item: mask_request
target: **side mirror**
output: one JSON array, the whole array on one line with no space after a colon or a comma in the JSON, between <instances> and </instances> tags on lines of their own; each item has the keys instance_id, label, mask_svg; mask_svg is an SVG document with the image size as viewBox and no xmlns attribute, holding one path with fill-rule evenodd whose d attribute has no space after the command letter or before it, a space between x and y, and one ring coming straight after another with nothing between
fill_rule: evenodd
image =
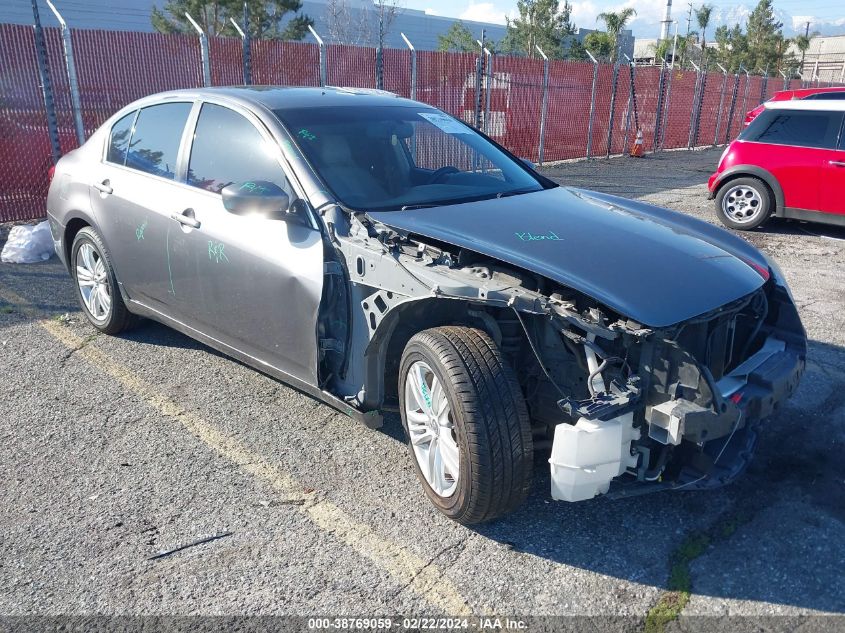
<instances>
[{"instance_id":1,"label":"side mirror","mask_svg":"<svg viewBox=\"0 0 845 633\"><path fill-rule=\"evenodd\" d=\"M526 166L533 171L536 171L536 166L531 160L524 158L523 158L518 159Z\"/></svg>"},{"instance_id":2,"label":"side mirror","mask_svg":"<svg viewBox=\"0 0 845 633\"><path fill-rule=\"evenodd\" d=\"M221 192L224 209L233 214L244 216L260 216L270 219L285 219L291 203L288 195L282 188L275 184L267 181L249 181L241 183L236 183L226 186Z\"/></svg>"}]
</instances>

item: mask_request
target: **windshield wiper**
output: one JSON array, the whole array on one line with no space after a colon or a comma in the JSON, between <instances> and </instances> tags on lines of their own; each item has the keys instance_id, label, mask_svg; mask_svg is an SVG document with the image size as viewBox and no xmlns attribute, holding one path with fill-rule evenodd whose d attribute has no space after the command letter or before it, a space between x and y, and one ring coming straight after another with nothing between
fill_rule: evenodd
<instances>
[{"instance_id":1,"label":"windshield wiper","mask_svg":"<svg viewBox=\"0 0 845 633\"><path fill-rule=\"evenodd\" d=\"M431 208L437 206L442 206L438 204L424 203L419 204L413 204L405 205L400 208L401 211L412 210L416 209Z\"/></svg>"},{"instance_id":2,"label":"windshield wiper","mask_svg":"<svg viewBox=\"0 0 845 633\"><path fill-rule=\"evenodd\" d=\"M503 192L497 193L496 196L497 199L517 195L534 192L539 190L532 188L524 188Z\"/></svg>"}]
</instances>

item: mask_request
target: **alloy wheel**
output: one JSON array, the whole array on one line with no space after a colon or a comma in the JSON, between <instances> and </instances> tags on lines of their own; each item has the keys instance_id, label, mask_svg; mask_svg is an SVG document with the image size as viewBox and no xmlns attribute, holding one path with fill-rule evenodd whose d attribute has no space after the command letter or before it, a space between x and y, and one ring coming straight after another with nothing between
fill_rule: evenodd
<instances>
[{"instance_id":1,"label":"alloy wheel","mask_svg":"<svg viewBox=\"0 0 845 633\"><path fill-rule=\"evenodd\" d=\"M76 280L85 306L91 316L98 321L104 321L109 317L112 303L112 292L102 255L92 244L85 242L79 247L76 257Z\"/></svg>"},{"instance_id":2,"label":"alloy wheel","mask_svg":"<svg viewBox=\"0 0 845 633\"><path fill-rule=\"evenodd\" d=\"M433 491L441 497L451 497L456 491L460 474L460 453L454 428L451 409L443 386L428 364L422 361L416 361L409 367L405 382L405 413L410 440L417 463L426 481Z\"/></svg>"},{"instance_id":3,"label":"alloy wheel","mask_svg":"<svg viewBox=\"0 0 845 633\"><path fill-rule=\"evenodd\" d=\"M746 224L754 221L763 210L763 202L760 193L754 188L744 185L738 185L729 189L724 196L722 200L722 209L726 216L738 224Z\"/></svg>"}]
</instances>

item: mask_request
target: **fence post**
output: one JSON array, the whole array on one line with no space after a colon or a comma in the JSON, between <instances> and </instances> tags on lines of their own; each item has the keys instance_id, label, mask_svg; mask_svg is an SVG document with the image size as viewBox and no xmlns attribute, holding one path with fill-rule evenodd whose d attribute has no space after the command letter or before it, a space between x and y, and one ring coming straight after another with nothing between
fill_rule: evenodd
<instances>
[{"instance_id":1,"label":"fence post","mask_svg":"<svg viewBox=\"0 0 845 633\"><path fill-rule=\"evenodd\" d=\"M689 60L691 65L696 69L696 80L694 88L694 97L690 120L688 138L688 149L692 149L694 146L695 125L698 111L700 104L700 97L701 71L699 67L691 60Z\"/></svg>"},{"instance_id":2,"label":"fence post","mask_svg":"<svg viewBox=\"0 0 845 633\"><path fill-rule=\"evenodd\" d=\"M490 130L489 121L491 102L491 91L493 76L493 65L494 53L485 47L484 51L486 55L486 60L485 85L484 89L485 93L485 100L483 126L484 133L490 135Z\"/></svg>"},{"instance_id":3,"label":"fence post","mask_svg":"<svg viewBox=\"0 0 845 633\"><path fill-rule=\"evenodd\" d=\"M251 71L251 51L250 40L246 33L238 23L233 18L229 18L232 24L242 39L243 49L242 55L243 79L245 85L250 85L252 82ZM245 3L244 8L244 22L245 26L248 25L247 7Z\"/></svg>"},{"instance_id":4,"label":"fence post","mask_svg":"<svg viewBox=\"0 0 845 633\"><path fill-rule=\"evenodd\" d=\"M85 142L85 134L81 111L81 105L77 75L75 67L72 44L71 33L65 21L54 5L50 0L45 0L48 6L56 17L60 24L67 73L75 128L78 144L81 145Z\"/></svg>"},{"instance_id":5,"label":"fence post","mask_svg":"<svg viewBox=\"0 0 845 633\"><path fill-rule=\"evenodd\" d=\"M599 65L597 60L586 48L585 51L591 60L594 66L593 71L591 93L590 109L587 135L586 158L591 159L592 149L592 137L594 121L597 83L597 77Z\"/></svg>"},{"instance_id":6,"label":"fence post","mask_svg":"<svg viewBox=\"0 0 845 633\"><path fill-rule=\"evenodd\" d=\"M625 127L623 141L623 154L628 146L628 142L630 127L631 114L633 99L633 88L629 85L628 95L628 100L626 110ZM633 60L625 54L623 55L628 61L629 72L633 75ZM629 80L629 84L632 84L633 82Z\"/></svg>"},{"instance_id":7,"label":"fence post","mask_svg":"<svg viewBox=\"0 0 845 633\"><path fill-rule=\"evenodd\" d=\"M319 53L319 68L320 86L326 86L327 82L327 68L324 42L311 25L309 25L308 29L317 42Z\"/></svg>"},{"instance_id":8,"label":"fence post","mask_svg":"<svg viewBox=\"0 0 845 633\"><path fill-rule=\"evenodd\" d=\"M713 146L716 146L718 142L719 132L721 125L724 105L725 93L727 86L727 82L728 70L718 63L716 64L723 73L723 78L720 91L720 99L716 125L714 136Z\"/></svg>"},{"instance_id":9,"label":"fence post","mask_svg":"<svg viewBox=\"0 0 845 633\"><path fill-rule=\"evenodd\" d=\"M742 69L741 65L735 75L734 86L732 92L731 105L730 103L729 114L725 131L725 143L728 144L733 121L738 94L739 80L739 73Z\"/></svg>"},{"instance_id":10,"label":"fence post","mask_svg":"<svg viewBox=\"0 0 845 633\"><path fill-rule=\"evenodd\" d=\"M744 92L743 102L742 115L748 111L748 97L750 86L750 73L747 69L740 66L740 70L746 74L746 84Z\"/></svg>"},{"instance_id":11,"label":"fence post","mask_svg":"<svg viewBox=\"0 0 845 633\"><path fill-rule=\"evenodd\" d=\"M376 89L380 90L384 89L383 55L383 48L380 40L378 47L377 47L376 51Z\"/></svg>"},{"instance_id":12,"label":"fence post","mask_svg":"<svg viewBox=\"0 0 845 633\"><path fill-rule=\"evenodd\" d=\"M757 71L762 73L763 79L761 85L761 90L759 102L762 103L765 101L765 97L767 92L767 86L769 77L768 76L768 65L765 70L761 69Z\"/></svg>"},{"instance_id":13,"label":"fence post","mask_svg":"<svg viewBox=\"0 0 845 633\"><path fill-rule=\"evenodd\" d=\"M548 97L549 75L550 70L548 57L539 46L535 44L535 47L543 59L543 78L540 120L539 140L538 161L540 165L543 165L544 159L544 145L545 129Z\"/></svg>"},{"instance_id":14,"label":"fence post","mask_svg":"<svg viewBox=\"0 0 845 633\"><path fill-rule=\"evenodd\" d=\"M198 33L199 35L201 50L201 58L203 78L203 84L207 87L211 86L210 66L208 42L206 34L204 32L192 17L186 11L185 16Z\"/></svg>"},{"instance_id":15,"label":"fence post","mask_svg":"<svg viewBox=\"0 0 845 633\"><path fill-rule=\"evenodd\" d=\"M813 71L810 82L815 81L817 82L816 87L818 87L818 72L819 60L817 59L814 64L814 66Z\"/></svg>"},{"instance_id":16,"label":"fence post","mask_svg":"<svg viewBox=\"0 0 845 633\"><path fill-rule=\"evenodd\" d=\"M481 126L482 106L481 97L484 68L484 55L486 36L486 32L483 28L481 34L481 39L476 41L479 47L479 53L476 59L475 94L474 115L474 126L477 130L481 130Z\"/></svg>"},{"instance_id":17,"label":"fence post","mask_svg":"<svg viewBox=\"0 0 845 633\"><path fill-rule=\"evenodd\" d=\"M619 70L618 55L617 56L617 60L614 61L613 68L613 78L610 102L610 107L608 128L606 154L606 157L609 158L611 151L612 143L613 125L615 110L615 105Z\"/></svg>"},{"instance_id":18,"label":"fence post","mask_svg":"<svg viewBox=\"0 0 845 633\"><path fill-rule=\"evenodd\" d=\"M404 33L399 33L410 51L410 97L412 100L416 100L416 91L417 65L416 50Z\"/></svg>"},{"instance_id":19,"label":"fence post","mask_svg":"<svg viewBox=\"0 0 845 633\"><path fill-rule=\"evenodd\" d=\"M663 114L660 129L659 149L663 149L668 124L667 122L671 105L671 99L674 71L674 56L671 65L670 63L669 72L669 76L666 89L666 94L665 103L663 109Z\"/></svg>"},{"instance_id":20,"label":"fence post","mask_svg":"<svg viewBox=\"0 0 845 633\"><path fill-rule=\"evenodd\" d=\"M840 73L839 83L841 84L845 83L845 61L843 61L843 65L841 70Z\"/></svg>"},{"instance_id":21,"label":"fence post","mask_svg":"<svg viewBox=\"0 0 845 633\"><path fill-rule=\"evenodd\" d=\"M58 133L58 127L52 86L47 61L47 52L37 4L37 0L32 0L32 7L34 23L34 31L36 52L39 75L44 103L53 162L55 164L61 156L61 148Z\"/></svg>"},{"instance_id":22,"label":"fence post","mask_svg":"<svg viewBox=\"0 0 845 633\"><path fill-rule=\"evenodd\" d=\"M665 54L660 69L658 81L658 95L656 107L654 130L652 142L652 153L656 153L657 151L660 132L660 126L662 111L664 104L664 95L666 79L666 65Z\"/></svg>"},{"instance_id":23,"label":"fence post","mask_svg":"<svg viewBox=\"0 0 845 633\"><path fill-rule=\"evenodd\" d=\"M779 73L783 76L784 80L782 88L782 90L787 90L789 81L788 75L781 70L779 70Z\"/></svg>"}]
</instances>

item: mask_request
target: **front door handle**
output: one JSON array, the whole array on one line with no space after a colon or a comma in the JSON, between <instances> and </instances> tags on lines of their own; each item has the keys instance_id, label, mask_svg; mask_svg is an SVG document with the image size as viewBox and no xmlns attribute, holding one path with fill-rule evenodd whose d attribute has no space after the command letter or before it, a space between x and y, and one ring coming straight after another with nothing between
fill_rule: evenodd
<instances>
[{"instance_id":1,"label":"front door handle","mask_svg":"<svg viewBox=\"0 0 845 633\"><path fill-rule=\"evenodd\" d=\"M93 184L93 187L102 193L107 195L113 193L113 189L110 185L108 180L101 181L103 182Z\"/></svg>"},{"instance_id":2,"label":"front door handle","mask_svg":"<svg viewBox=\"0 0 845 633\"><path fill-rule=\"evenodd\" d=\"M201 223L192 215L186 215L190 210L192 214L193 212L189 209L188 209L181 213L177 213L175 212L171 214L171 218L184 225L191 228L196 229L200 229Z\"/></svg>"},{"instance_id":3,"label":"front door handle","mask_svg":"<svg viewBox=\"0 0 845 633\"><path fill-rule=\"evenodd\" d=\"M845 161L843 161L829 160L828 163L833 166L841 167L845 167Z\"/></svg>"}]
</instances>

